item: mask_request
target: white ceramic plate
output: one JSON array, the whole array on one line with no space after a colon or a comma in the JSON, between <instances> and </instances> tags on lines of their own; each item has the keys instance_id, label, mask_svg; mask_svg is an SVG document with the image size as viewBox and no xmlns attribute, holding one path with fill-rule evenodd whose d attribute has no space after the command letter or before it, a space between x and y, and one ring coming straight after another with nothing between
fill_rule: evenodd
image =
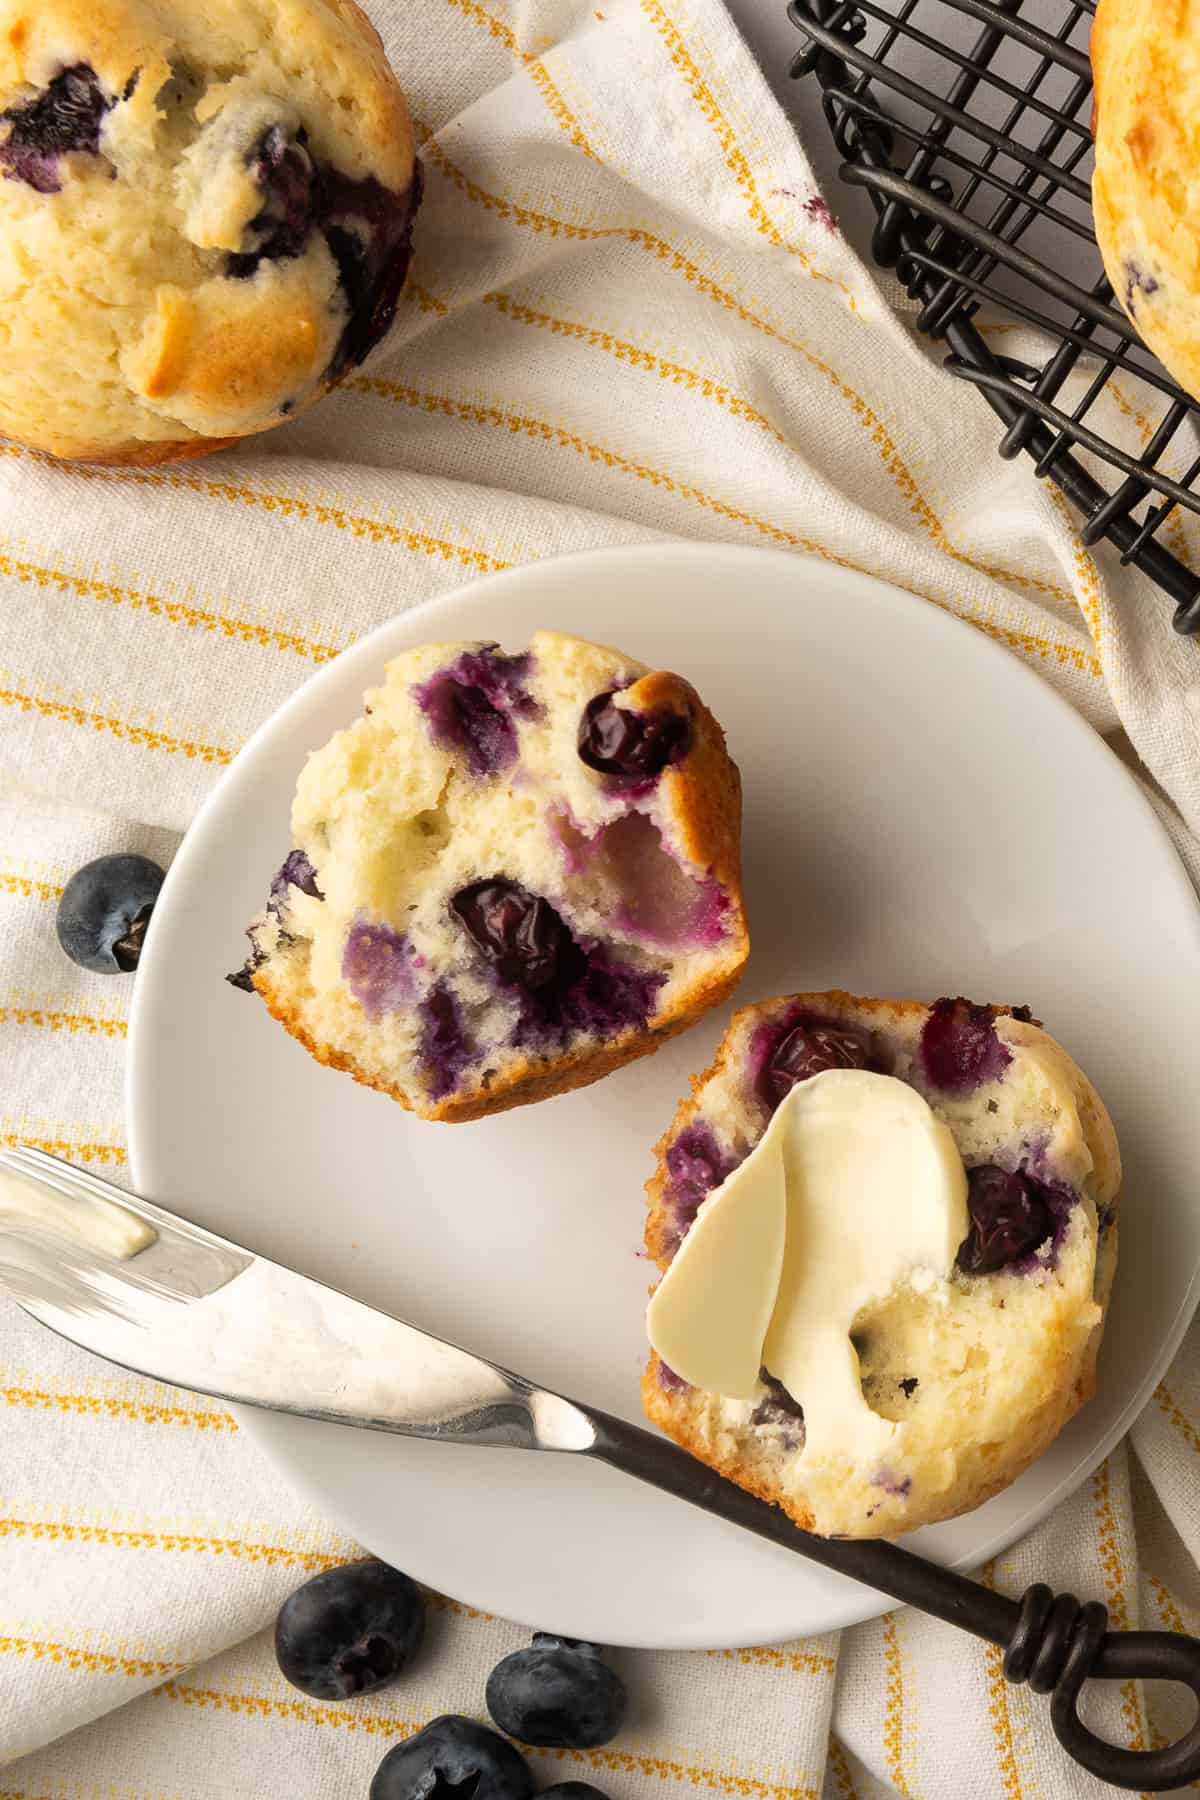
<instances>
[{"instance_id":1,"label":"white ceramic plate","mask_svg":"<svg viewBox=\"0 0 1200 1800\"><path fill-rule=\"evenodd\" d=\"M724 724L746 788L745 867L754 949L739 999L839 985L860 993L931 998L946 992L1033 1006L1093 1075L1116 1117L1127 1167L1121 1265L1096 1398L1032 1471L973 1515L915 1535L915 1549L969 1567L1002 1549L1078 1485L1126 1429L1165 1368L1196 1302L1200 1260L1200 1113L1195 1104L1194 1030L1200 981L1200 912L1172 849L1125 769L1052 690L970 627L879 583L802 558L732 548L647 546L557 560L490 578L388 624L314 677L241 753L189 833L165 886L135 994L129 1091L133 1176L140 1189L215 1229L580 1398L636 1420L648 1267L639 1258L643 1180L690 1072L708 1065L727 1010L642 1062L584 1091L472 1125L432 1125L312 1062L255 1001L221 979L243 957L242 931L288 848L289 799L305 753L354 716L389 656L428 639L495 638L516 649L539 625L595 637L691 677ZM777 1641L846 1624L884 1610L879 1597L606 1470L563 1458L408 1441L261 1413L241 1421L327 1513L371 1550L456 1598L538 1627L627 1646L722 1647Z\"/></svg>"}]
</instances>

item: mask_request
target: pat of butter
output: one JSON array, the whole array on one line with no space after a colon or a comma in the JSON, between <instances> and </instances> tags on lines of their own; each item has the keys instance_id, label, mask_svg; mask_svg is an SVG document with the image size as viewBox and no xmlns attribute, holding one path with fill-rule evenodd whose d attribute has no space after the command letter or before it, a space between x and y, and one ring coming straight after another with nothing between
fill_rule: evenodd
<instances>
[{"instance_id":1,"label":"pat of butter","mask_svg":"<svg viewBox=\"0 0 1200 1800\"><path fill-rule=\"evenodd\" d=\"M158 1233L136 1215L97 1196L66 1197L38 1182L24 1180L10 1171L0 1169L0 1231L7 1225L41 1227L118 1260L127 1260L155 1241Z\"/></svg>"},{"instance_id":2,"label":"pat of butter","mask_svg":"<svg viewBox=\"0 0 1200 1800\"><path fill-rule=\"evenodd\" d=\"M702 1204L648 1308L647 1323L651 1344L669 1367L695 1386L733 1398L749 1398L758 1383L764 1342L775 1308L785 1261L788 1202L783 1158L769 1146L774 1123L750 1157Z\"/></svg>"},{"instance_id":3,"label":"pat of butter","mask_svg":"<svg viewBox=\"0 0 1200 1800\"><path fill-rule=\"evenodd\" d=\"M733 1398L747 1398L763 1365L804 1408L807 1457L867 1458L892 1444L898 1427L871 1411L863 1396L850 1330L857 1313L915 1277L922 1284L948 1277L968 1227L966 1174L954 1139L920 1094L895 1078L859 1070L830 1070L796 1086L782 1102L758 1146L703 1205L648 1308L650 1343L672 1370L693 1385Z\"/></svg>"}]
</instances>

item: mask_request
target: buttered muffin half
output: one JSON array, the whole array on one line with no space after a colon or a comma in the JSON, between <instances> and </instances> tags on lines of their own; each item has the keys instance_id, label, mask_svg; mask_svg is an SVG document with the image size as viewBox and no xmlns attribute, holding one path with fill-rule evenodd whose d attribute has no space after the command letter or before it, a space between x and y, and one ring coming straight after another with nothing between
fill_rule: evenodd
<instances>
[{"instance_id":1,"label":"buttered muffin half","mask_svg":"<svg viewBox=\"0 0 1200 1800\"><path fill-rule=\"evenodd\" d=\"M275 878L266 910L250 926L251 956L234 982L258 992L276 1018L323 1063L342 1069L430 1119L464 1121L583 1085L652 1050L732 992L749 954L740 876L740 783L719 725L688 681L584 640L542 631L517 655L486 643L430 644L394 659L360 719L311 756L298 784L292 816L292 850Z\"/></svg>"},{"instance_id":2,"label":"buttered muffin half","mask_svg":"<svg viewBox=\"0 0 1200 1800\"><path fill-rule=\"evenodd\" d=\"M298 415L355 366L388 332L405 277L421 180L408 111L375 29L352 0L0 0L0 434L67 459L147 464L199 455Z\"/></svg>"},{"instance_id":3,"label":"buttered muffin half","mask_svg":"<svg viewBox=\"0 0 1200 1800\"><path fill-rule=\"evenodd\" d=\"M929 1006L825 993L784 996L737 1012L712 1067L698 1079L662 1142L650 1192L646 1245L662 1276L647 1313L653 1355L642 1388L649 1418L721 1474L782 1507L799 1526L826 1535L889 1536L970 1510L1007 1485L1040 1455L1093 1391L1096 1359L1116 1263L1120 1159L1112 1123L1092 1084L1064 1050L1028 1013L945 998Z\"/></svg>"}]
</instances>

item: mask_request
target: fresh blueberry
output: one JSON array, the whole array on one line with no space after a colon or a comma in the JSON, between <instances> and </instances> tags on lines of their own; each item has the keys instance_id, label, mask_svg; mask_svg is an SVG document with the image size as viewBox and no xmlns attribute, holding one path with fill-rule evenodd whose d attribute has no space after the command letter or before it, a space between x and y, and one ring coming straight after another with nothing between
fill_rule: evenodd
<instances>
[{"instance_id":1,"label":"fresh blueberry","mask_svg":"<svg viewBox=\"0 0 1200 1800\"><path fill-rule=\"evenodd\" d=\"M770 1058L764 1071L763 1086L771 1104L778 1104L794 1086L820 1073L835 1069L864 1069L868 1061L868 1047L855 1031L824 1023L800 1023L786 1034Z\"/></svg>"},{"instance_id":2,"label":"fresh blueberry","mask_svg":"<svg viewBox=\"0 0 1200 1800\"><path fill-rule=\"evenodd\" d=\"M581 971L583 959L567 925L549 902L514 881L498 877L476 882L458 891L449 902L452 912L501 979L534 992Z\"/></svg>"},{"instance_id":3,"label":"fresh blueberry","mask_svg":"<svg viewBox=\"0 0 1200 1800\"><path fill-rule=\"evenodd\" d=\"M290 1684L320 1700L340 1700L375 1691L396 1679L417 1652L424 1633L424 1601L411 1578L381 1562L374 1560L330 1569L315 1576L286 1600L278 1615L275 1630L275 1653L281 1671Z\"/></svg>"},{"instance_id":4,"label":"fresh blueberry","mask_svg":"<svg viewBox=\"0 0 1200 1800\"><path fill-rule=\"evenodd\" d=\"M58 164L60 156L74 152L98 154L102 121L115 101L106 95L92 66L81 62L64 69L30 102L0 114L0 121L10 128L0 147L0 169L7 178L22 181L43 195L59 192L62 184Z\"/></svg>"},{"instance_id":5,"label":"fresh blueberry","mask_svg":"<svg viewBox=\"0 0 1200 1800\"><path fill-rule=\"evenodd\" d=\"M395 1745L383 1759L371 1784L369 1800L531 1800L534 1784L526 1761L513 1746L490 1729L460 1715L442 1715L410 1739Z\"/></svg>"},{"instance_id":6,"label":"fresh blueberry","mask_svg":"<svg viewBox=\"0 0 1200 1800\"><path fill-rule=\"evenodd\" d=\"M693 1223L700 1206L712 1190L726 1180L736 1166L736 1159L723 1152L706 1120L699 1118L686 1125L666 1151L666 1166L669 1179L664 1199L671 1216L677 1239L681 1241Z\"/></svg>"},{"instance_id":7,"label":"fresh blueberry","mask_svg":"<svg viewBox=\"0 0 1200 1800\"><path fill-rule=\"evenodd\" d=\"M486 1705L497 1726L522 1742L541 1747L588 1749L608 1743L621 1729L628 1697L620 1677L602 1660L599 1646L538 1632L530 1648L513 1653L500 1662L489 1677L486 1690Z\"/></svg>"},{"instance_id":8,"label":"fresh blueberry","mask_svg":"<svg viewBox=\"0 0 1200 1800\"><path fill-rule=\"evenodd\" d=\"M608 1800L608 1796L589 1783L579 1781L569 1780L541 1790L537 1800Z\"/></svg>"},{"instance_id":9,"label":"fresh blueberry","mask_svg":"<svg viewBox=\"0 0 1200 1800\"><path fill-rule=\"evenodd\" d=\"M129 853L104 856L84 866L70 878L59 902L56 921L59 944L70 959L90 971L102 973L131 972L138 967L146 930L165 876L161 868L147 858Z\"/></svg>"},{"instance_id":10,"label":"fresh blueberry","mask_svg":"<svg viewBox=\"0 0 1200 1800\"><path fill-rule=\"evenodd\" d=\"M1055 1218L1036 1186L1025 1175L1006 1171L994 1165L980 1165L968 1171L968 1210L971 1222L968 1234L957 1254L958 1265L965 1272L973 1274L991 1273L1030 1254L1053 1235Z\"/></svg>"},{"instance_id":11,"label":"fresh blueberry","mask_svg":"<svg viewBox=\"0 0 1200 1800\"><path fill-rule=\"evenodd\" d=\"M654 776L685 754L691 742L691 724L687 716L665 709L642 714L615 706L612 691L595 696L585 707L580 723L577 746L580 759L599 773L639 777Z\"/></svg>"}]
</instances>

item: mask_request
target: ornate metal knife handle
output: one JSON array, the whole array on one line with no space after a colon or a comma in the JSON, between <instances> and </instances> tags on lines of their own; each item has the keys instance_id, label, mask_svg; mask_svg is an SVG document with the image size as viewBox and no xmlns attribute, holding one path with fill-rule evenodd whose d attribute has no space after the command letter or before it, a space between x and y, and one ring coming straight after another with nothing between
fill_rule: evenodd
<instances>
[{"instance_id":1,"label":"ornate metal knife handle","mask_svg":"<svg viewBox=\"0 0 1200 1800\"><path fill-rule=\"evenodd\" d=\"M1200 1639L1162 1631L1108 1631L1106 1607L1033 1583L1017 1602L885 1540L831 1540L801 1532L775 1507L722 1480L675 1445L617 1419L592 1412L597 1441L590 1453L789 1549L1004 1649L1003 1674L1016 1685L1027 1681L1034 1692L1049 1694L1052 1726L1065 1751L1092 1775L1117 1787L1154 1793L1179 1787L1200 1776L1200 1707L1188 1731L1175 1744L1138 1752L1099 1738L1078 1716L1078 1699L1085 1679L1124 1680L1149 1678L1182 1683L1200 1700Z\"/></svg>"}]
</instances>

